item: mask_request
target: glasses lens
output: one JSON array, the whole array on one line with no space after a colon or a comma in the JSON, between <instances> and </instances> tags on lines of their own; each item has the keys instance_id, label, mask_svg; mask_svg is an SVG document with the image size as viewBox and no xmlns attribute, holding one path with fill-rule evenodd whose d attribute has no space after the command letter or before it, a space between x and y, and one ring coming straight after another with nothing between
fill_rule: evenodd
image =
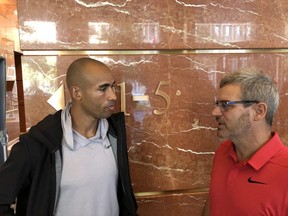
<instances>
[{"instance_id":1,"label":"glasses lens","mask_svg":"<svg viewBox=\"0 0 288 216\"><path fill-rule=\"evenodd\" d=\"M228 109L229 105L230 104L226 101L221 101L219 105L220 109L221 109L225 111Z\"/></svg>"},{"instance_id":2,"label":"glasses lens","mask_svg":"<svg viewBox=\"0 0 288 216\"><path fill-rule=\"evenodd\" d=\"M244 105L246 104L245 108L246 107L252 105L254 103L260 103L257 101L252 101L244 100L242 101L217 101L215 102L216 106L217 106L221 109L220 110L224 111L228 111L231 106L235 104L244 104Z\"/></svg>"},{"instance_id":3,"label":"glasses lens","mask_svg":"<svg viewBox=\"0 0 288 216\"><path fill-rule=\"evenodd\" d=\"M217 101L215 102L216 106L217 106L221 109L220 110L224 111L228 111L227 110L229 106L229 102L227 101Z\"/></svg>"}]
</instances>

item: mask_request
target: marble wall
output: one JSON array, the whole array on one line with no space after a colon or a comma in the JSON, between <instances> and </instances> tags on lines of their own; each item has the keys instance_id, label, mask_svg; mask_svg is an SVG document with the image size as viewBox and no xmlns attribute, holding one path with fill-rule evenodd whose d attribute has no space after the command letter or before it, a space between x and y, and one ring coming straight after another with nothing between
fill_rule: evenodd
<instances>
[{"instance_id":1,"label":"marble wall","mask_svg":"<svg viewBox=\"0 0 288 216\"><path fill-rule=\"evenodd\" d=\"M41 1L19 0L18 3L21 45L21 49L26 50L45 49L86 49L90 50L97 49L184 49L247 48L282 48L288 46L287 35L288 3L284 0L267 1L263 0L245 1L234 1L186 0L182 1L176 0L158 1L128 0L95 1L89 0L45 0Z\"/></svg>"},{"instance_id":2,"label":"marble wall","mask_svg":"<svg viewBox=\"0 0 288 216\"><path fill-rule=\"evenodd\" d=\"M18 0L18 12L20 39L20 47L23 53L22 61L27 129L49 113L55 112L55 108L48 101L64 87L65 102L69 99L65 83L65 73L69 64L78 57L87 56L103 61L111 68L118 85L117 95L118 99L117 111L125 111L126 120L129 158L132 182L139 207L139 216L201 215L209 187L210 173L214 153L221 140L216 137L216 123L211 113L214 106L215 92L220 79L226 74L245 66L256 66L261 68L277 82L280 92L280 106L274 124L285 144L288 144L288 122L287 118L288 92L288 53L286 49L288 42L287 22L288 18L288 3L284 0L266 1L262 0L246 1L206 1L190 0L180 1L176 0L158 1L128 0L95 1L89 0L44 0L38 1Z\"/></svg>"}]
</instances>

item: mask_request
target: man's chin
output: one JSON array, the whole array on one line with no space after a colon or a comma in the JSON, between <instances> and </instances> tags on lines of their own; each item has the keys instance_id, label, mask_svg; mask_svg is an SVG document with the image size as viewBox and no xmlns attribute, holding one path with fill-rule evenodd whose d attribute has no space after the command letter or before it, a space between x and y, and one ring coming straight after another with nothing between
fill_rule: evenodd
<instances>
[{"instance_id":1,"label":"man's chin","mask_svg":"<svg viewBox=\"0 0 288 216\"><path fill-rule=\"evenodd\" d=\"M109 112L106 112L103 114L103 118L109 118L113 113L113 111L107 111Z\"/></svg>"},{"instance_id":2,"label":"man's chin","mask_svg":"<svg viewBox=\"0 0 288 216\"><path fill-rule=\"evenodd\" d=\"M228 137L224 135L226 134L221 130L218 129L217 132L217 136L220 138L226 138Z\"/></svg>"}]
</instances>

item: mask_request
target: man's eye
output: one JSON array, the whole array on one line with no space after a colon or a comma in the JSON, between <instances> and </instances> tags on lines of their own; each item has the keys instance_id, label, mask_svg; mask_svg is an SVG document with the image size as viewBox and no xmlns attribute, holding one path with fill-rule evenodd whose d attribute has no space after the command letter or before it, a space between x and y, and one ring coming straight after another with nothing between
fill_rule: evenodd
<instances>
[{"instance_id":1,"label":"man's eye","mask_svg":"<svg viewBox=\"0 0 288 216\"><path fill-rule=\"evenodd\" d=\"M223 102L223 105L222 106L226 108L229 107L229 103L227 102Z\"/></svg>"},{"instance_id":2,"label":"man's eye","mask_svg":"<svg viewBox=\"0 0 288 216\"><path fill-rule=\"evenodd\" d=\"M107 87L103 87L99 88L99 90L103 92L106 91Z\"/></svg>"}]
</instances>

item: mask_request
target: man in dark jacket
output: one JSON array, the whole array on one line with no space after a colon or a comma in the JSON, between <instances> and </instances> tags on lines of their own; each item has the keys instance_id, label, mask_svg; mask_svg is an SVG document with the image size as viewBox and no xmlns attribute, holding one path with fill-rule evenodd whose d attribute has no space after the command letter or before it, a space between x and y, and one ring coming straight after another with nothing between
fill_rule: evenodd
<instances>
[{"instance_id":1,"label":"man in dark jacket","mask_svg":"<svg viewBox=\"0 0 288 216\"><path fill-rule=\"evenodd\" d=\"M81 215L90 216L99 215L104 216L129 215L136 216L137 206L131 185L126 143L125 120L123 113L112 114L116 99L114 88L115 82L112 77L110 69L105 64L90 58L79 58L69 66L67 73L67 84L71 97L66 108L46 117L36 125L31 128L28 133L21 136L18 143L14 145L7 160L0 169L0 215L15 215L14 210L10 207L16 200L16 215L35 216L77 216Z\"/></svg>"}]
</instances>

